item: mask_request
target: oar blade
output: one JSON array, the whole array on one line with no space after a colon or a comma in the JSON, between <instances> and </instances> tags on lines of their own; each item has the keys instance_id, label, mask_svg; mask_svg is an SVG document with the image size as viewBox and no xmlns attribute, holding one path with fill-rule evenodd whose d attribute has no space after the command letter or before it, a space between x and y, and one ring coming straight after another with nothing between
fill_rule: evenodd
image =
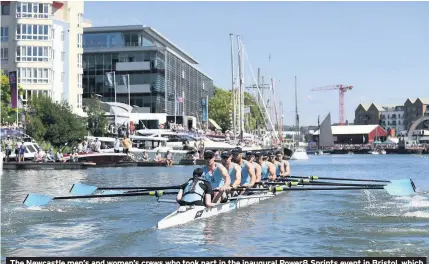
<instances>
[{"instance_id":1,"label":"oar blade","mask_svg":"<svg viewBox=\"0 0 429 264\"><path fill-rule=\"evenodd\" d=\"M79 183L74 183L70 191L72 195L90 195L94 193L97 189L97 187L95 186Z\"/></svg>"},{"instance_id":2,"label":"oar blade","mask_svg":"<svg viewBox=\"0 0 429 264\"><path fill-rule=\"evenodd\" d=\"M53 196L38 194L28 194L23 203L28 207L41 206L47 205L54 197Z\"/></svg>"},{"instance_id":3,"label":"oar blade","mask_svg":"<svg viewBox=\"0 0 429 264\"><path fill-rule=\"evenodd\" d=\"M384 188L390 195L395 196L410 196L415 194L415 186L412 180L410 179L404 179L402 180L391 180L391 182L385 186L384 187Z\"/></svg>"}]
</instances>

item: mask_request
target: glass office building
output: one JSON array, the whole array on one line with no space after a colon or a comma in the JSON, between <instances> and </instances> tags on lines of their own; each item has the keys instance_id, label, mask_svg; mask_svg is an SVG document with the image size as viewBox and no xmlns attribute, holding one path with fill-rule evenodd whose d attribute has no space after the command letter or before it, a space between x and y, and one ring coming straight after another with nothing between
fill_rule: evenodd
<instances>
[{"instance_id":1,"label":"glass office building","mask_svg":"<svg viewBox=\"0 0 429 264\"><path fill-rule=\"evenodd\" d=\"M83 97L87 98L94 94L100 95L103 101L114 102L116 89L116 101L122 103L134 105L143 108L145 112L174 114L175 93L178 99L177 108L177 114L181 116L184 111L187 116L194 116L200 119L202 111L201 98L214 95L213 80L195 67L198 62L189 55L174 45L168 40L152 28L141 26L117 26L115 27L92 27L84 29L83 42L84 51L83 60L84 75L83 80ZM108 74L112 76L112 81L109 83ZM126 85L129 80L129 92Z\"/></svg>"}]
</instances>

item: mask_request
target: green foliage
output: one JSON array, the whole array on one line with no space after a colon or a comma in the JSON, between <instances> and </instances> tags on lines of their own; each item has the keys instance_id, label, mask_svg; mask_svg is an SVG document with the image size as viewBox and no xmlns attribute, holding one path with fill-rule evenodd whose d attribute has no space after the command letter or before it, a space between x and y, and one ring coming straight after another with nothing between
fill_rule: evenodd
<instances>
[{"instance_id":1,"label":"green foliage","mask_svg":"<svg viewBox=\"0 0 429 264\"><path fill-rule=\"evenodd\" d=\"M61 104L53 102L48 96L40 96L39 97L35 97L29 102L27 114L27 133L39 141L47 141L55 147L61 147L68 143L69 145L81 141L86 135L86 124L85 119L78 116L73 113L69 105L62 103Z\"/></svg>"},{"instance_id":2,"label":"green foliage","mask_svg":"<svg viewBox=\"0 0 429 264\"><path fill-rule=\"evenodd\" d=\"M88 128L90 132L93 136L103 136L105 135L107 131L106 130L108 122L107 118L105 116L105 111L103 105L98 99L92 98L88 100L88 109L87 113L88 117Z\"/></svg>"},{"instance_id":3,"label":"green foliage","mask_svg":"<svg viewBox=\"0 0 429 264\"><path fill-rule=\"evenodd\" d=\"M1 101L0 99L1 105L1 122L5 122L12 123L16 122L16 113L17 109L12 109L11 106L11 97L9 79L7 75L2 74L1 77ZM23 91L22 87L18 86L18 92L21 96ZM18 109L19 117L22 110L23 109Z\"/></svg>"},{"instance_id":4,"label":"green foliage","mask_svg":"<svg viewBox=\"0 0 429 264\"><path fill-rule=\"evenodd\" d=\"M209 103L209 117L217 122L221 127L223 131L230 129L231 123L231 114L229 114L233 111L232 104L232 92L216 87L214 89L214 96L210 98ZM246 107L250 107L250 114L245 114L245 119L248 121L245 125L245 129L248 131L256 129L257 122L258 120L260 124L264 124L263 117L261 113L257 104L257 100L249 93L245 92L244 103Z\"/></svg>"}]
</instances>

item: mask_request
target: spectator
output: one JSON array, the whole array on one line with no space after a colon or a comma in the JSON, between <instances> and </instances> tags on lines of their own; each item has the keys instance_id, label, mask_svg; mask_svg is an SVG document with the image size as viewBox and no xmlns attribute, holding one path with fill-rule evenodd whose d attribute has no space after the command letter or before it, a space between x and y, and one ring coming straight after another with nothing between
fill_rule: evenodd
<instances>
[{"instance_id":1,"label":"spectator","mask_svg":"<svg viewBox=\"0 0 429 264\"><path fill-rule=\"evenodd\" d=\"M20 146L19 151L18 162L20 162L22 160L24 163L24 158L26 147L24 144L24 141L22 141Z\"/></svg>"},{"instance_id":2,"label":"spectator","mask_svg":"<svg viewBox=\"0 0 429 264\"><path fill-rule=\"evenodd\" d=\"M130 149L131 149L132 145L132 144L130 140L127 135L125 135L123 140L122 141L123 149L123 153L128 154Z\"/></svg>"},{"instance_id":3,"label":"spectator","mask_svg":"<svg viewBox=\"0 0 429 264\"><path fill-rule=\"evenodd\" d=\"M145 161L149 161L149 157L147 152L145 151L147 150L143 150L142 156L142 160Z\"/></svg>"}]
</instances>

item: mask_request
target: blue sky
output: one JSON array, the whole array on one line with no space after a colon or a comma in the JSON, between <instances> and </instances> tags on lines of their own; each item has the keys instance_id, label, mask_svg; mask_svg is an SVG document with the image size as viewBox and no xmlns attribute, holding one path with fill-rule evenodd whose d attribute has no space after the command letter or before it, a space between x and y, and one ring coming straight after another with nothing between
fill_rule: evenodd
<instances>
[{"instance_id":1,"label":"blue sky","mask_svg":"<svg viewBox=\"0 0 429 264\"><path fill-rule=\"evenodd\" d=\"M339 122L339 100L338 91L311 92L312 88L336 84L353 85L354 89L345 94L345 118L353 122L355 110L359 103L401 104L409 97L429 97L429 2L100 2L85 2L85 18L90 19L94 26L143 24L153 27L174 43L199 61L198 67L212 78L217 86L230 89L231 85L230 46L229 33L241 35L252 69L256 75L258 66L266 80L273 75L277 80L276 98L283 102L285 119L285 124L294 124L294 75L298 77L298 106L302 125L317 124L317 115L321 114L321 122L326 113L331 112L333 122ZM245 79L248 86L254 82L249 70L250 64L246 62ZM267 60L271 53L271 61Z\"/></svg>"}]
</instances>

